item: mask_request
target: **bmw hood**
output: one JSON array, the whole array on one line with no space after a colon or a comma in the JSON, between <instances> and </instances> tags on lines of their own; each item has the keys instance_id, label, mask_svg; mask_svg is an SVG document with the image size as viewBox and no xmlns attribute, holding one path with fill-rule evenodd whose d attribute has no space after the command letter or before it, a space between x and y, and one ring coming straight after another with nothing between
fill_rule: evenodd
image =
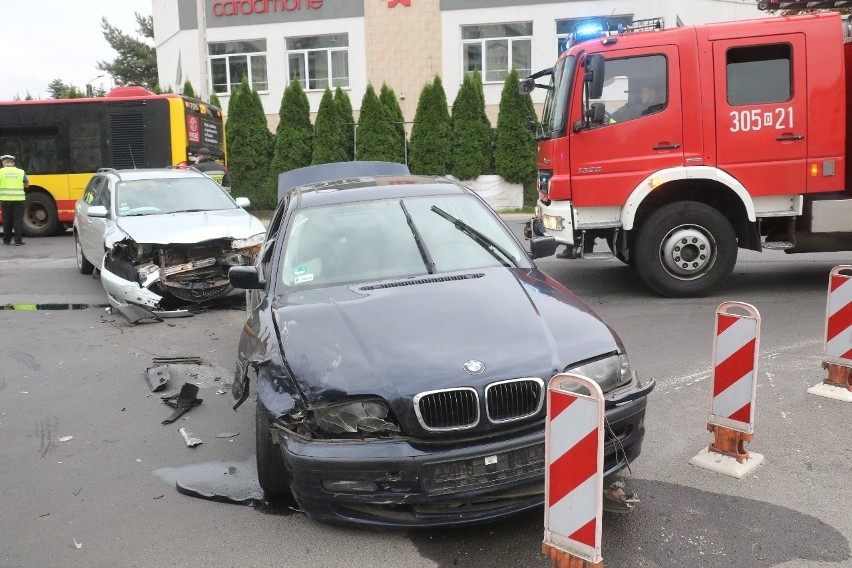
<instances>
[{"instance_id":1,"label":"bmw hood","mask_svg":"<svg viewBox=\"0 0 852 568\"><path fill-rule=\"evenodd\" d=\"M445 277L437 275L393 283L323 289L276 299L274 311L283 356L308 404L354 395L375 395L390 401L410 398L420 392L452 387L477 386L516 377L538 377L546 381L569 365L620 349L619 339L582 301L539 271L495 268L465 275ZM465 363L472 360L484 363L484 372L472 376L465 371Z\"/></svg>"},{"instance_id":2,"label":"bmw hood","mask_svg":"<svg viewBox=\"0 0 852 568\"><path fill-rule=\"evenodd\" d=\"M241 239L265 232L265 227L258 219L241 208L237 209L138 216L134 217L119 217L115 225L137 243L154 244L182 244L197 243L222 238Z\"/></svg>"}]
</instances>

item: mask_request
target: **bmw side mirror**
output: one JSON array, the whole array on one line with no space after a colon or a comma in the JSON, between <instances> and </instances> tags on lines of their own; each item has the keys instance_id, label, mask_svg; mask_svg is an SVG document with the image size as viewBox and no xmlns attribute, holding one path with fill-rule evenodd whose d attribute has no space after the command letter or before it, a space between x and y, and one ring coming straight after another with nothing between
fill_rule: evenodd
<instances>
[{"instance_id":1,"label":"bmw side mirror","mask_svg":"<svg viewBox=\"0 0 852 568\"><path fill-rule=\"evenodd\" d=\"M265 286L260 277L257 267L253 266L234 266L229 269L228 276L230 284L235 288L246 289L261 289Z\"/></svg>"}]
</instances>

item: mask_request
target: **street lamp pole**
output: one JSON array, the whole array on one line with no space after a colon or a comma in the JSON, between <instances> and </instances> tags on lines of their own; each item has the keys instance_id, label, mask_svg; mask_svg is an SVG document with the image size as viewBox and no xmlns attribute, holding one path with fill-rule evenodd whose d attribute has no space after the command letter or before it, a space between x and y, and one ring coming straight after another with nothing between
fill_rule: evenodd
<instances>
[{"instance_id":1,"label":"street lamp pole","mask_svg":"<svg viewBox=\"0 0 852 568\"><path fill-rule=\"evenodd\" d=\"M102 75L97 76L86 83L86 96L90 98L94 96L94 92L93 90L92 83L97 80L104 77L103 73Z\"/></svg>"}]
</instances>

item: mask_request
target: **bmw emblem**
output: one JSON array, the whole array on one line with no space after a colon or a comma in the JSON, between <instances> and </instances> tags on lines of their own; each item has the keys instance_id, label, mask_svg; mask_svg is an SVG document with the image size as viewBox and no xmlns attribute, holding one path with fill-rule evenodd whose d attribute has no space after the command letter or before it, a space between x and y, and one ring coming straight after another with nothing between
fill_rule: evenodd
<instances>
[{"instance_id":1,"label":"bmw emblem","mask_svg":"<svg viewBox=\"0 0 852 568\"><path fill-rule=\"evenodd\" d=\"M485 371L485 364L478 360L469 360L464 363L463 367L466 373L473 375L479 375Z\"/></svg>"}]
</instances>

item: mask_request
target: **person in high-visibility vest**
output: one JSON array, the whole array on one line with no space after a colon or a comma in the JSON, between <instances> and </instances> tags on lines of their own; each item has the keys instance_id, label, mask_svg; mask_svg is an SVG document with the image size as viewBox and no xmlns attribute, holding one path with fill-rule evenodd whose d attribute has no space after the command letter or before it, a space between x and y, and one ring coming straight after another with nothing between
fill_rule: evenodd
<instances>
[{"instance_id":1,"label":"person in high-visibility vest","mask_svg":"<svg viewBox=\"0 0 852 568\"><path fill-rule=\"evenodd\" d=\"M2 207L3 227L3 245L11 245L14 232L14 246L24 245L22 238L23 232L23 219L25 207L25 189L29 184L25 171L15 167L15 158L12 154L1 155L2 168L0 168L0 207Z\"/></svg>"}]
</instances>

